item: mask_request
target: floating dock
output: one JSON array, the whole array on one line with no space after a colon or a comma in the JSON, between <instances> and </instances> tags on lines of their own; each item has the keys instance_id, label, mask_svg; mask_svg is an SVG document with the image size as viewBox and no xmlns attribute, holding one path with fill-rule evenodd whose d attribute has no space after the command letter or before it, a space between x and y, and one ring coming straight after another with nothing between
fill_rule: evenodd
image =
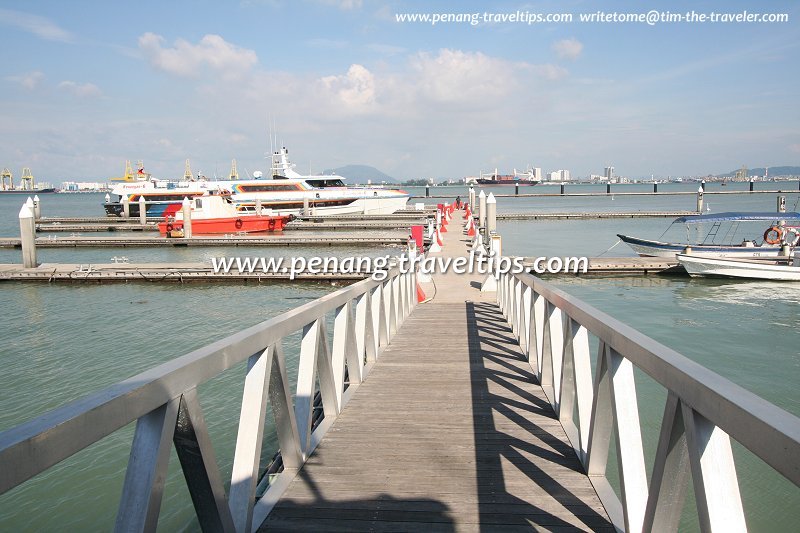
<instances>
[{"instance_id":1,"label":"floating dock","mask_svg":"<svg viewBox=\"0 0 800 533\"><path fill-rule=\"evenodd\" d=\"M36 248L121 247L175 247L204 246L208 247L227 246L237 247L242 246L360 246L403 245L407 243L407 232L377 235L338 235L334 236L304 235L289 236L278 234L271 234L267 236L243 236L235 235L208 237L174 238L137 236L121 237L103 237L81 236L57 237L39 237L35 239ZM21 248L21 240L18 238L0 238L0 248Z\"/></svg>"},{"instance_id":2,"label":"floating dock","mask_svg":"<svg viewBox=\"0 0 800 533\"><path fill-rule=\"evenodd\" d=\"M475 185L474 189L492 192L496 198L553 197L591 197L614 196L670 196L697 195L697 191L666 191L620 192L616 191L606 192L602 191L588 192L559 192L522 193L516 194L513 186L502 186L502 191L509 191L508 193L500 192L496 186L485 186ZM705 190L704 195L736 195L759 194L788 194L800 192L800 187L772 190L735 191ZM414 195L409 198L417 199L452 199L464 192L453 192L449 194ZM531 186L524 186L525 190ZM575 185L566 185L571 188ZM798 182L787 182L793 184Z\"/></svg>"},{"instance_id":3,"label":"floating dock","mask_svg":"<svg viewBox=\"0 0 800 533\"><path fill-rule=\"evenodd\" d=\"M697 211L675 211L665 212L603 212L581 213L499 213L495 216L497 220L549 220L570 219L579 220L602 219L653 218L675 218L685 216L699 215Z\"/></svg>"},{"instance_id":4,"label":"floating dock","mask_svg":"<svg viewBox=\"0 0 800 533\"><path fill-rule=\"evenodd\" d=\"M221 281L250 281L263 282L296 279L307 281L357 281L370 276L371 272L347 272L319 274L301 273L291 276L287 267L278 272L264 272L259 268L254 268L252 272L240 272L233 268L228 272L215 272L210 263L137 263L119 262L102 264L77 264L45 263L35 268L25 268L17 264L0 264L0 281L29 281L52 282L58 281L81 282L122 282L136 281L159 282ZM564 272L547 276L586 275L644 275L665 274L686 275L686 271L674 260L663 258L620 257L616 258L590 258L587 273ZM524 264L529 267L533 264L533 258L524 259Z\"/></svg>"},{"instance_id":5,"label":"floating dock","mask_svg":"<svg viewBox=\"0 0 800 533\"><path fill-rule=\"evenodd\" d=\"M252 272L240 272L234 269L229 272L215 272L208 263L118 263L96 264L67 264L45 263L36 268L24 269L20 265L0 264L0 281L76 282L175 282L180 283L196 281L248 281L261 282L297 280L325 282L351 282L361 280L369 276L369 272L313 274L307 273L297 273L290 277L288 269L278 272L264 272L258 269Z\"/></svg>"},{"instance_id":6,"label":"floating dock","mask_svg":"<svg viewBox=\"0 0 800 533\"><path fill-rule=\"evenodd\" d=\"M414 219L406 221L383 221L369 222L347 221L324 221L316 222L295 220L286 225L285 231L306 231L310 230L329 231L351 231L355 230L374 231L408 229L410 225L427 223L424 219ZM127 223L105 223L37 223L36 230L44 233L59 232L159 232L158 224L150 223L144 225Z\"/></svg>"}]
</instances>

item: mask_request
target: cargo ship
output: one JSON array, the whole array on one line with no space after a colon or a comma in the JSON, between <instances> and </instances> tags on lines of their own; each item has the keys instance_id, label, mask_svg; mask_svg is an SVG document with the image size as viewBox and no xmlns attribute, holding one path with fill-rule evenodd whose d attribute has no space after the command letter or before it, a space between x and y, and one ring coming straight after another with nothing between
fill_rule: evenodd
<instances>
[{"instance_id":1,"label":"cargo ship","mask_svg":"<svg viewBox=\"0 0 800 533\"><path fill-rule=\"evenodd\" d=\"M514 169L513 174L501 175L496 168L494 172L485 174L481 172L480 177L475 180L480 185L537 185L540 181L536 179L533 169L529 169L523 173L519 173Z\"/></svg>"}]
</instances>

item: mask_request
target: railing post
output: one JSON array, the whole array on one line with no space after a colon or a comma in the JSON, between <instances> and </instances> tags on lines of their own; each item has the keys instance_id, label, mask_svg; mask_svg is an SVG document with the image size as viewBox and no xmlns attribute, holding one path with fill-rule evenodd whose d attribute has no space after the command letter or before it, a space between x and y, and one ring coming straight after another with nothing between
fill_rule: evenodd
<instances>
[{"instance_id":1,"label":"railing post","mask_svg":"<svg viewBox=\"0 0 800 533\"><path fill-rule=\"evenodd\" d=\"M686 425L687 442L699 522L702 531L745 532L746 526L741 499L729 437L724 431L690 407L682 403L683 420Z\"/></svg>"},{"instance_id":2,"label":"railing post","mask_svg":"<svg viewBox=\"0 0 800 533\"><path fill-rule=\"evenodd\" d=\"M359 384L361 380L361 368L356 357L356 353L354 329L352 322L352 309L351 302L346 303L335 310L332 358L332 366L337 403L341 407L343 398L345 368L348 367L348 373L351 384Z\"/></svg>"},{"instance_id":3,"label":"railing post","mask_svg":"<svg viewBox=\"0 0 800 533\"><path fill-rule=\"evenodd\" d=\"M670 391L666 401L659 440L654 462L642 531L678 531L687 489L688 477L690 471L685 428L680 402L676 394Z\"/></svg>"},{"instance_id":4,"label":"railing post","mask_svg":"<svg viewBox=\"0 0 800 533\"><path fill-rule=\"evenodd\" d=\"M231 480L229 502L230 511L237 531L250 531L252 523L253 506L255 502L255 491L257 484L261 450L263 439L268 392L274 347L269 345L262 353L250 357L244 386Z\"/></svg>"},{"instance_id":5,"label":"railing post","mask_svg":"<svg viewBox=\"0 0 800 533\"><path fill-rule=\"evenodd\" d=\"M550 315L548 318L548 335L550 343L550 355L552 383L552 392L551 403L557 416L560 411L561 384L564 349L564 327L562 317L562 311L555 305L550 303Z\"/></svg>"},{"instance_id":6,"label":"railing post","mask_svg":"<svg viewBox=\"0 0 800 533\"><path fill-rule=\"evenodd\" d=\"M368 336L365 341L366 358L367 362L373 362L378 358L379 347L387 343L388 339L385 336L385 321L382 317L383 307L381 300L382 294L382 285L380 284L371 289L370 292L368 304L372 321L373 342L370 344Z\"/></svg>"},{"instance_id":7,"label":"railing post","mask_svg":"<svg viewBox=\"0 0 800 533\"><path fill-rule=\"evenodd\" d=\"M512 275L512 277L515 281L514 306L513 314L514 322L514 330L519 341L522 337L521 330L521 323L523 299L522 296L522 282L516 275Z\"/></svg>"},{"instance_id":8,"label":"railing post","mask_svg":"<svg viewBox=\"0 0 800 533\"><path fill-rule=\"evenodd\" d=\"M158 521L164 485L166 478L171 445L178 412L179 398L174 399L138 419L132 445L115 526L116 532L139 531L155 531Z\"/></svg>"},{"instance_id":9,"label":"railing post","mask_svg":"<svg viewBox=\"0 0 800 533\"><path fill-rule=\"evenodd\" d=\"M201 407L197 398L196 389L191 389L183 393L180 403L173 441L200 526L205 531L236 531L228 505L225 492Z\"/></svg>"},{"instance_id":10,"label":"railing post","mask_svg":"<svg viewBox=\"0 0 800 533\"><path fill-rule=\"evenodd\" d=\"M542 379L542 375L544 348L544 339L546 302L545 298L540 294L534 292L533 297L534 297L533 308L534 318L533 322L534 342L533 344L536 358L536 375L541 385Z\"/></svg>"},{"instance_id":11,"label":"railing post","mask_svg":"<svg viewBox=\"0 0 800 533\"><path fill-rule=\"evenodd\" d=\"M378 291L380 294L380 312L379 316L380 328L379 330L381 346L386 346L389 342L392 336L392 329L390 325L391 315L391 301L392 293L389 280L388 279L381 282L381 283L378 287Z\"/></svg>"},{"instance_id":12,"label":"railing post","mask_svg":"<svg viewBox=\"0 0 800 533\"><path fill-rule=\"evenodd\" d=\"M532 289L529 285L524 285L522 294L521 303L519 335L520 347L524 353L528 353L530 341L531 304L531 299Z\"/></svg>"}]
</instances>

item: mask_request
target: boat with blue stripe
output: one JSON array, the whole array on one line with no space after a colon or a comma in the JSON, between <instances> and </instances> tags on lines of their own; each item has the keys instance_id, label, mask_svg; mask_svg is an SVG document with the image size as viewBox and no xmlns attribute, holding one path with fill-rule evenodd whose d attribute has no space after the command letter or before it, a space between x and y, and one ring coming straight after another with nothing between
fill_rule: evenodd
<instances>
[{"instance_id":1,"label":"boat with blue stripe","mask_svg":"<svg viewBox=\"0 0 800 533\"><path fill-rule=\"evenodd\" d=\"M680 253L688 253L712 257L731 257L746 258L775 257L783 255L789 255L800 240L800 213L794 212L781 213L777 212L723 212L725 213L683 216L674 220L665 233L676 224L696 225L711 224L703 240L695 243L685 242L680 243L646 239L620 234L616 235L640 256L666 257L673 258ZM754 239L744 233L746 229L740 226L745 222L768 222L770 225L764 233L762 239ZM716 242L718 238L727 242Z\"/></svg>"}]
</instances>

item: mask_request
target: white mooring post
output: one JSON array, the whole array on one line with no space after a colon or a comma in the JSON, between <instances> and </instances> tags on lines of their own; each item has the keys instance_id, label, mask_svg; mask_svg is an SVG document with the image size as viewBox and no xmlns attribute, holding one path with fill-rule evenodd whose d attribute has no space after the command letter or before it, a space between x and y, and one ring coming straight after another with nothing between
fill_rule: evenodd
<instances>
[{"instance_id":1,"label":"white mooring post","mask_svg":"<svg viewBox=\"0 0 800 533\"><path fill-rule=\"evenodd\" d=\"M309 200L306 196L303 199L303 215L305 216L309 216L310 214Z\"/></svg>"},{"instance_id":2,"label":"white mooring post","mask_svg":"<svg viewBox=\"0 0 800 533\"><path fill-rule=\"evenodd\" d=\"M126 218L130 218L130 202L129 198L127 194L124 194L121 200L123 212L123 217Z\"/></svg>"},{"instance_id":3,"label":"white mooring post","mask_svg":"<svg viewBox=\"0 0 800 533\"><path fill-rule=\"evenodd\" d=\"M489 265L497 265L500 260L502 252L502 239L500 235L495 234L490 237L489 244L490 258L494 261ZM499 276L498 270L494 269L493 271L488 273L487 277L481 285L481 292L496 292L499 280L496 276L496 272Z\"/></svg>"},{"instance_id":4,"label":"white mooring post","mask_svg":"<svg viewBox=\"0 0 800 533\"><path fill-rule=\"evenodd\" d=\"M256 215L261 215L262 213L262 202L261 198L257 198L255 204Z\"/></svg>"},{"instance_id":5,"label":"white mooring post","mask_svg":"<svg viewBox=\"0 0 800 533\"><path fill-rule=\"evenodd\" d=\"M138 200L140 225L146 225L147 221L147 216L146 201L144 195L140 195Z\"/></svg>"},{"instance_id":6,"label":"white mooring post","mask_svg":"<svg viewBox=\"0 0 800 533\"><path fill-rule=\"evenodd\" d=\"M474 212L475 208L476 193L475 192L474 187L471 186L469 189L468 199L469 207L471 213Z\"/></svg>"},{"instance_id":7,"label":"white mooring post","mask_svg":"<svg viewBox=\"0 0 800 533\"><path fill-rule=\"evenodd\" d=\"M34 214L34 218L37 220L41 218L41 203L39 198L37 194L33 198ZM785 210L785 201L784 203L784 212Z\"/></svg>"},{"instance_id":8,"label":"white mooring post","mask_svg":"<svg viewBox=\"0 0 800 533\"><path fill-rule=\"evenodd\" d=\"M478 214L479 230L482 232L486 225L486 196L483 190L481 190L478 199Z\"/></svg>"},{"instance_id":9,"label":"white mooring post","mask_svg":"<svg viewBox=\"0 0 800 533\"><path fill-rule=\"evenodd\" d=\"M487 237L489 237L496 232L496 224L497 202L495 196L491 192L485 202L486 208L486 217L485 224L487 228Z\"/></svg>"},{"instance_id":10,"label":"white mooring post","mask_svg":"<svg viewBox=\"0 0 800 533\"><path fill-rule=\"evenodd\" d=\"M23 265L24 268L33 268L37 267L35 240L35 220L33 211L26 201L19 213L20 231Z\"/></svg>"},{"instance_id":11,"label":"white mooring post","mask_svg":"<svg viewBox=\"0 0 800 533\"><path fill-rule=\"evenodd\" d=\"M192 238L191 205L190 201L186 196L182 203L183 224L184 238Z\"/></svg>"},{"instance_id":12,"label":"white mooring post","mask_svg":"<svg viewBox=\"0 0 800 533\"><path fill-rule=\"evenodd\" d=\"M704 191L703 187L699 187L701 188L698 188L697 197L697 213L702 214L703 205L703 201Z\"/></svg>"}]
</instances>

